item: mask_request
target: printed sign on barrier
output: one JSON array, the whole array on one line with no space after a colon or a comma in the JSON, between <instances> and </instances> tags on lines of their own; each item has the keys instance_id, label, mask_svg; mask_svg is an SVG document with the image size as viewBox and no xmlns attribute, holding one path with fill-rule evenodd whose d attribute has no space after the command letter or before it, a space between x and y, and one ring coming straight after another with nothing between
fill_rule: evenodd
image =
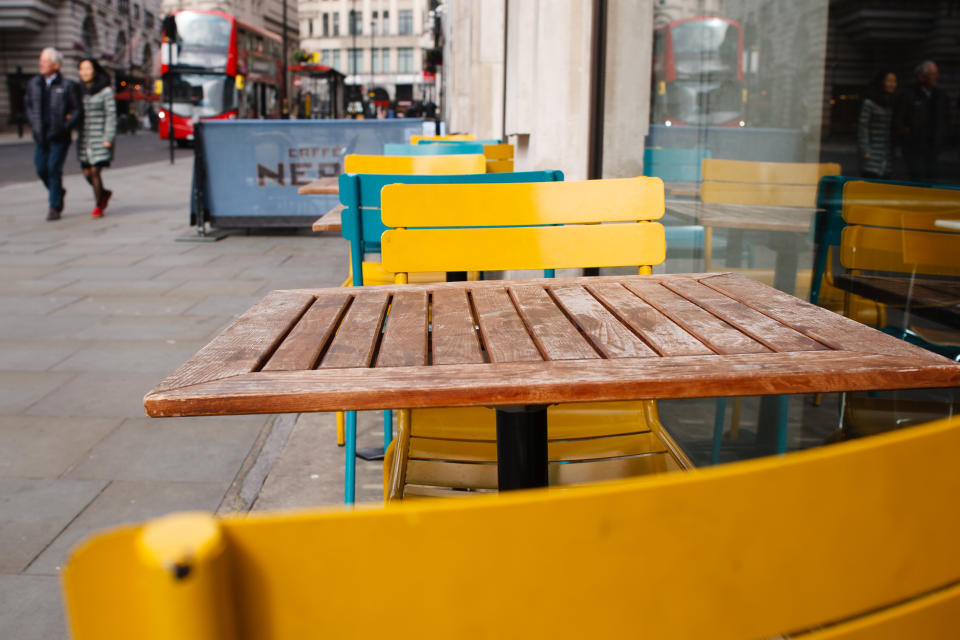
<instances>
[{"instance_id":1,"label":"printed sign on barrier","mask_svg":"<svg viewBox=\"0 0 960 640\"><path fill-rule=\"evenodd\" d=\"M407 143L411 135L423 134L423 121L418 119L392 119L384 120L265 120L206 121L202 123L199 152L203 165L203 196L208 222L215 226L227 227L287 226L308 227L313 221L338 203L337 195L304 196L298 193L298 188L320 177L334 177L342 173L343 159L348 154L381 154L385 143Z\"/></svg>"}]
</instances>

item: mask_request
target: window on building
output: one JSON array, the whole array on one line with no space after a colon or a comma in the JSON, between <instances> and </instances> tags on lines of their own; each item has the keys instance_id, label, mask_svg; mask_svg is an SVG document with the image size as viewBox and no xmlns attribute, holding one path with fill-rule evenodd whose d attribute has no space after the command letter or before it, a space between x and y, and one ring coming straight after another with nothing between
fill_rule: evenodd
<instances>
[{"instance_id":1,"label":"window on building","mask_svg":"<svg viewBox=\"0 0 960 640\"><path fill-rule=\"evenodd\" d=\"M400 10L398 14L398 35L411 35L413 32L413 10Z\"/></svg>"},{"instance_id":2,"label":"window on building","mask_svg":"<svg viewBox=\"0 0 960 640\"><path fill-rule=\"evenodd\" d=\"M408 73L413 72L413 47L401 47L397 49L398 54L397 67L398 73Z\"/></svg>"},{"instance_id":3,"label":"window on building","mask_svg":"<svg viewBox=\"0 0 960 640\"><path fill-rule=\"evenodd\" d=\"M144 12L144 22L145 28L150 29L154 28L155 20L155 16L153 12L146 10Z\"/></svg>"},{"instance_id":4,"label":"window on building","mask_svg":"<svg viewBox=\"0 0 960 640\"><path fill-rule=\"evenodd\" d=\"M322 13L322 37L329 37L329 13Z\"/></svg>"},{"instance_id":5,"label":"window on building","mask_svg":"<svg viewBox=\"0 0 960 640\"><path fill-rule=\"evenodd\" d=\"M348 74L359 74L362 67L363 50L359 48L350 48L348 51Z\"/></svg>"},{"instance_id":6,"label":"window on building","mask_svg":"<svg viewBox=\"0 0 960 640\"><path fill-rule=\"evenodd\" d=\"M138 4L134 4L133 7L133 19L135 20L139 20L140 16L140 5Z\"/></svg>"},{"instance_id":7,"label":"window on building","mask_svg":"<svg viewBox=\"0 0 960 640\"><path fill-rule=\"evenodd\" d=\"M118 13L125 14L129 13L129 0L118 0L117 5Z\"/></svg>"},{"instance_id":8,"label":"window on building","mask_svg":"<svg viewBox=\"0 0 960 640\"><path fill-rule=\"evenodd\" d=\"M371 19L371 34L375 36L378 32L378 20L379 16L378 11L373 11Z\"/></svg>"},{"instance_id":9,"label":"window on building","mask_svg":"<svg viewBox=\"0 0 960 640\"><path fill-rule=\"evenodd\" d=\"M341 57L339 48L332 51L332 65L331 65L334 69L339 71L341 68Z\"/></svg>"},{"instance_id":10,"label":"window on building","mask_svg":"<svg viewBox=\"0 0 960 640\"><path fill-rule=\"evenodd\" d=\"M313 37L313 18L306 20L306 24L304 29L301 31L309 36Z\"/></svg>"},{"instance_id":11,"label":"window on building","mask_svg":"<svg viewBox=\"0 0 960 640\"><path fill-rule=\"evenodd\" d=\"M350 10L348 20L349 20L348 33L350 35L362 35L362 11Z\"/></svg>"},{"instance_id":12,"label":"window on building","mask_svg":"<svg viewBox=\"0 0 960 640\"><path fill-rule=\"evenodd\" d=\"M390 73L390 48L383 48L381 51L381 73Z\"/></svg>"},{"instance_id":13,"label":"window on building","mask_svg":"<svg viewBox=\"0 0 960 640\"><path fill-rule=\"evenodd\" d=\"M323 49L321 52L321 64L325 66L330 66L331 62L330 57L330 53L331 53L329 49Z\"/></svg>"},{"instance_id":14,"label":"window on building","mask_svg":"<svg viewBox=\"0 0 960 640\"><path fill-rule=\"evenodd\" d=\"M332 13L332 35L335 37L340 35L339 12Z\"/></svg>"},{"instance_id":15,"label":"window on building","mask_svg":"<svg viewBox=\"0 0 960 640\"><path fill-rule=\"evenodd\" d=\"M382 12L381 31L381 35L389 35L389 11L385 10Z\"/></svg>"}]
</instances>

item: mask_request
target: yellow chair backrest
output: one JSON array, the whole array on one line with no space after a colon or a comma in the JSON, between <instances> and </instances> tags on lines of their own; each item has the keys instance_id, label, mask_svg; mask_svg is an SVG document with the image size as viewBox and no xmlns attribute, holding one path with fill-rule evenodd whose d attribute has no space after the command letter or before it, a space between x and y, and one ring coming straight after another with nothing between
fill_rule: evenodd
<instances>
[{"instance_id":1,"label":"yellow chair backrest","mask_svg":"<svg viewBox=\"0 0 960 640\"><path fill-rule=\"evenodd\" d=\"M960 220L960 191L852 181L844 185L842 216L846 223L841 236L841 264L849 269L945 276L960 276L960 232L936 226L938 220Z\"/></svg>"},{"instance_id":2,"label":"yellow chair backrest","mask_svg":"<svg viewBox=\"0 0 960 640\"><path fill-rule=\"evenodd\" d=\"M472 134L449 134L447 135L436 136L414 135L410 137L410 144L418 144L420 140L449 141L469 141L478 139Z\"/></svg>"},{"instance_id":3,"label":"yellow chair backrest","mask_svg":"<svg viewBox=\"0 0 960 640\"><path fill-rule=\"evenodd\" d=\"M665 258L664 227L656 221L664 214L663 182L657 178L640 177L623 179L546 183L418 185L387 185L380 194L383 224L394 228L382 234L381 245L384 268L394 272L575 268L589 265L597 267L660 264ZM602 221L622 224L594 224Z\"/></svg>"},{"instance_id":4,"label":"yellow chair backrest","mask_svg":"<svg viewBox=\"0 0 960 640\"><path fill-rule=\"evenodd\" d=\"M796 163L760 162L705 158L702 162L701 200L707 202L758 205L797 206L815 206L818 181L822 176L841 174L841 167L835 163Z\"/></svg>"},{"instance_id":5,"label":"yellow chair backrest","mask_svg":"<svg viewBox=\"0 0 960 640\"><path fill-rule=\"evenodd\" d=\"M494 145L484 145L484 155L487 161L486 165L488 173L512 172L514 169L514 146L511 144L498 144Z\"/></svg>"},{"instance_id":6,"label":"yellow chair backrest","mask_svg":"<svg viewBox=\"0 0 960 640\"><path fill-rule=\"evenodd\" d=\"M375 509L223 518L189 513L108 532L88 540L76 550L62 573L73 640L234 638L283 639L357 637L520 637L766 638L814 630L803 638L818 640L954 638L960 625L960 509L949 507L960 492L955 453L960 449L960 417L828 447L679 474L667 474L576 488L536 490L464 500L421 501ZM385 541L403 553L370 553ZM375 594L414 594L418 597L379 597Z\"/></svg>"},{"instance_id":7,"label":"yellow chair backrest","mask_svg":"<svg viewBox=\"0 0 960 640\"><path fill-rule=\"evenodd\" d=\"M387 156L350 154L344 159L344 173L400 174L412 174L429 175L485 173L487 169L485 156L478 154L431 156Z\"/></svg>"}]
</instances>

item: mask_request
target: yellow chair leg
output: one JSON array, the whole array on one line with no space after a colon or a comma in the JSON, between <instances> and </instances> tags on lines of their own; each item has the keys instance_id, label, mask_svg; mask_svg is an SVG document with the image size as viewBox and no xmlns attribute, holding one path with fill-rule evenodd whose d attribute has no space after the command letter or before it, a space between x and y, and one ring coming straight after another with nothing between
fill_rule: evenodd
<instances>
[{"instance_id":1,"label":"yellow chair leg","mask_svg":"<svg viewBox=\"0 0 960 640\"><path fill-rule=\"evenodd\" d=\"M704 234L704 272L708 272L711 270L712 262L712 227L705 227Z\"/></svg>"},{"instance_id":2,"label":"yellow chair leg","mask_svg":"<svg viewBox=\"0 0 960 640\"><path fill-rule=\"evenodd\" d=\"M337 436L337 446L345 446L345 413L339 410L336 414Z\"/></svg>"}]
</instances>

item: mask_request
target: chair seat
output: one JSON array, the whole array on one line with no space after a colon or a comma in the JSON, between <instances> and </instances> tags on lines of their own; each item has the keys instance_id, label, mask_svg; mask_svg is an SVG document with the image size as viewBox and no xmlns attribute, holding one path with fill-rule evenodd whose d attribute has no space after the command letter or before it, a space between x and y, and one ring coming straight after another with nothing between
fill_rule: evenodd
<instances>
[{"instance_id":1,"label":"chair seat","mask_svg":"<svg viewBox=\"0 0 960 640\"><path fill-rule=\"evenodd\" d=\"M383 268L382 263L363 261L363 270L364 284L369 286L394 284L396 274ZM447 278L445 272L422 272L420 273L410 273L408 283L421 283L442 282ZM479 280L479 271L468 272L468 280ZM344 282L343 286L352 286L352 268L348 279Z\"/></svg>"}]
</instances>

